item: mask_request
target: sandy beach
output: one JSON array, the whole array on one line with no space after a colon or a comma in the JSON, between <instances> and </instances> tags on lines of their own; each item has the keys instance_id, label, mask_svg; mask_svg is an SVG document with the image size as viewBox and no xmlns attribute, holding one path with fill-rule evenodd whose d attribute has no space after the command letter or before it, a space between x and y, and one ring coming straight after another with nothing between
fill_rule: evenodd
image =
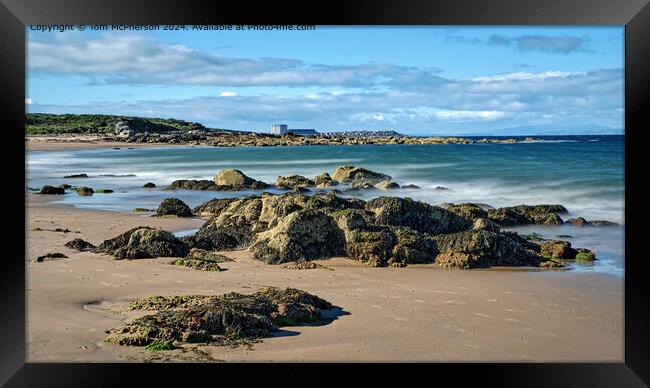
<instances>
[{"instance_id":1,"label":"sandy beach","mask_svg":"<svg viewBox=\"0 0 650 388\"><path fill-rule=\"evenodd\" d=\"M30 136L26 137L25 147L27 151L69 150L94 149L113 148L117 147L124 148L163 147L186 146L188 144L175 144L163 143L157 144L137 143L133 143L106 141L99 140L96 136L91 136L77 135L71 136L62 135L58 136Z\"/></svg>"},{"instance_id":2,"label":"sandy beach","mask_svg":"<svg viewBox=\"0 0 650 388\"><path fill-rule=\"evenodd\" d=\"M604 274L563 272L555 273L524 269L444 270L435 265L411 265L405 268L372 268L345 258L318 261L331 269L293 270L257 261L245 250L222 253L236 261L221 264L225 272L206 272L170 265L170 258L115 261L111 256L75 251L64 247L65 242L78 237L96 244L138 225L156 226L172 232L197 228L205 221L200 219L160 219L133 213L95 211L51 203L52 197L26 193L27 252L26 263L27 287L27 362L258 361L463 361L622 362L624 353L623 278ZM135 299L152 295L217 294L232 292L251 293L265 286L294 287L322 297L339 307L328 314L334 320L326 325L289 327L250 347L229 348L221 346L187 345L182 349L154 353L144 349L104 343L105 331L133 317L133 313L124 313L125 304ZM49 252L61 252L69 257L37 263L34 258ZM67 228L74 232L31 231L36 228L46 229Z\"/></svg>"}]
</instances>

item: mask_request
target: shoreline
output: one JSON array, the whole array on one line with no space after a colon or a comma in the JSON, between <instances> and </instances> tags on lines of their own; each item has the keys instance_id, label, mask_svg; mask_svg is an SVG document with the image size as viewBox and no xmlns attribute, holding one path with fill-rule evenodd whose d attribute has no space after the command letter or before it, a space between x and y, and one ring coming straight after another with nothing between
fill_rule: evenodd
<instances>
[{"instance_id":1,"label":"shoreline","mask_svg":"<svg viewBox=\"0 0 650 388\"><path fill-rule=\"evenodd\" d=\"M143 361L441 361L621 361L623 357L623 278L604 274L565 272L556 276L526 269L444 270L434 264L410 265L405 268L373 268L342 257L316 261L334 270L292 270L254 260L247 250L220 252L236 261L222 264L228 271L211 273L170 265L168 258L114 261L110 256L70 250L62 245L77 236L95 244L137 225L158 226L173 232L199 227L203 219L161 219L133 214L76 208L72 205L54 204L48 199L27 192L27 291L27 361L115 361L120 362ZM264 286L295 287L327 299L346 312L327 325L288 327L248 349L244 347L232 349L221 346L189 346L181 350L155 353L143 349L103 343L104 330L121 325L131 315L112 312L111 308L131 300L152 295L250 293ZM37 263L30 261L34 256L56 251L66 254L69 258ZM68 228L82 233L32 232L38 226Z\"/></svg>"}]
</instances>

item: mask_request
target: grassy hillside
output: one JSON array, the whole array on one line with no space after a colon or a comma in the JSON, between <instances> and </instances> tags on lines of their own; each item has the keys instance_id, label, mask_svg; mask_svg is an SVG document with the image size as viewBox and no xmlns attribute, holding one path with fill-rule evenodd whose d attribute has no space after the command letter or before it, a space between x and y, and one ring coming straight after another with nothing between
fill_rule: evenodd
<instances>
[{"instance_id":1,"label":"grassy hillside","mask_svg":"<svg viewBox=\"0 0 650 388\"><path fill-rule=\"evenodd\" d=\"M116 124L121 122L136 132L163 133L176 132L183 132L193 130L209 130L201 124L173 119L148 118L108 115L84 114L64 114L60 115L39 113L28 113L25 117L25 127L27 135L67 134L114 134ZM220 129L209 129L215 131L229 131Z\"/></svg>"}]
</instances>

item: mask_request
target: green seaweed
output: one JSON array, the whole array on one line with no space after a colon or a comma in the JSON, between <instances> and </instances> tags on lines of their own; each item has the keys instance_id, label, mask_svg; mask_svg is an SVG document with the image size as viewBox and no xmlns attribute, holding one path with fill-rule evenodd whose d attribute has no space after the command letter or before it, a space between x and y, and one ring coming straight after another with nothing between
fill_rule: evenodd
<instances>
[{"instance_id":1,"label":"green seaweed","mask_svg":"<svg viewBox=\"0 0 650 388\"><path fill-rule=\"evenodd\" d=\"M177 348L173 345L173 341L169 340L159 340L157 341L151 342L151 343L145 346L145 349L156 352L157 351L164 351L176 349Z\"/></svg>"}]
</instances>

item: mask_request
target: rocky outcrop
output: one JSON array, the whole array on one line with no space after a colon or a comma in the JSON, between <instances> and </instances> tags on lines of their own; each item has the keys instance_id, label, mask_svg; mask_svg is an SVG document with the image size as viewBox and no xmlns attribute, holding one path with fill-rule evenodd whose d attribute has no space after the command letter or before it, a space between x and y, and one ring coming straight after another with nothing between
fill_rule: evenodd
<instances>
[{"instance_id":1,"label":"rocky outcrop","mask_svg":"<svg viewBox=\"0 0 650 388\"><path fill-rule=\"evenodd\" d=\"M381 189L383 190L396 189L400 188L399 184L386 180L384 180L374 185L375 188Z\"/></svg>"},{"instance_id":2,"label":"rocky outcrop","mask_svg":"<svg viewBox=\"0 0 650 388\"><path fill-rule=\"evenodd\" d=\"M163 257L183 257L187 255L189 248L187 244L170 233L165 231L145 226L141 226L132 229L112 239L107 240L101 243L94 252L111 254L117 259L133 259Z\"/></svg>"},{"instance_id":3,"label":"rocky outcrop","mask_svg":"<svg viewBox=\"0 0 650 388\"><path fill-rule=\"evenodd\" d=\"M65 190L63 188L59 187L55 187L48 185L44 185L40 190L38 193L39 194L54 195L58 195L65 194Z\"/></svg>"},{"instance_id":4,"label":"rocky outcrop","mask_svg":"<svg viewBox=\"0 0 650 388\"><path fill-rule=\"evenodd\" d=\"M501 266L537 266L542 261L540 257L529 251L519 242L505 234L486 230L472 230L432 237L441 254L436 257L436 263L445 268L454 268L467 269L480 267Z\"/></svg>"},{"instance_id":5,"label":"rocky outcrop","mask_svg":"<svg viewBox=\"0 0 650 388\"><path fill-rule=\"evenodd\" d=\"M155 188L156 186L155 184L151 182L148 182L143 185L143 188Z\"/></svg>"},{"instance_id":6,"label":"rocky outcrop","mask_svg":"<svg viewBox=\"0 0 650 388\"><path fill-rule=\"evenodd\" d=\"M614 226L618 225L617 223L609 221L602 220L598 220L588 221L584 218L582 217L578 217L576 218L572 218L565 221L565 223L570 224L572 224L576 226Z\"/></svg>"},{"instance_id":7,"label":"rocky outcrop","mask_svg":"<svg viewBox=\"0 0 650 388\"><path fill-rule=\"evenodd\" d=\"M421 233L426 233L434 235L444 233L451 233L471 228L472 224L471 221L443 208L416 201L409 198L387 197L379 197L367 202L364 208L374 213L374 223L381 225L399 226L411 228Z\"/></svg>"},{"instance_id":8,"label":"rocky outcrop","mask_svg":"<svg viewBox=\"0 0 650 388\"><path fill-rule=\"evenodd\" d=\"M509 226L531 224L558 225L563 223L562 218L558 215L561 213L566 213L567 209L561 205L520 205L520 206L491 209L487 210L487 218L502 226Z\"/></svg>"},{"instance_id":9,"label":"rocky outcrop","mask_svg":"<svg viewBox=\"0 0 650 388\"><path fill-rule=\"evenodd\" d=\"M185 258L175 260L171 264L179 266L184 266L204 271L214 271L219 272L224 270L217 264L220 263L232 261L232 260L223 255L201 249L192 248Z\"/></svg>"},{"instance_id":10,"label":"rocky outcrop","mask_svg":"<svg viewBox=\"0 0 650 388\"><path fill-rule=\"evenodd\" d=\"M82 174L73 174L64 176L63 178L69 179L76 178L88 178L88 175L84 173L80 173Z\"/></svg>"},{"instance_id":11,"label":"rocky outcrop","mask_svg":"<svg viewBox=\"0 0 650 388\"><path fill-rule=\"evenodd\" d=\"M576 249L572 248L570 242L561 240L550 240L541 242L540 246L541 250L540 254L545 257L553 259L568 260L574 260L578 252Z\"/></svg>"},{"instance_id":12,"label":"rocky outcrop","mask_svg":"<svg viewBox=\"0 0 650 388\"><path fill-rule=\"evenodd\" d=\"M365 183L373 185L386 180L391 180L391 177L385 174L374 172L361 167L347 165L345 166L340 166L332 173L331 178L340 183L353 184L351 183L361 184Z\"/></svg>"},{"instance_id":13,"label":"rocky outcrop","mask_svg":"<svg viewBox=\"0 0 650 388\"><path fill-rule=\"evenodd\" d=\"M302 188L311 186L315 186L315 182L303 176L299 175L292 175L288 176L279 176L274 184L278 187L298 188Z\"/></svg>"},{"instance_id":14,"label":"rocky outcrop","mask_svg":"<svg viewBox=\"0 0 650 388\"><path fill-rule=\"evenodd\" d=\"M251 251L254 257L269 263L276 264L303 259L308 260L326 258L343 254L345 241L343 234L334 221L330 216L320 210L297 210L281 219L275 227L267 231L258 234L255 241L251 247Z\"/></svg>"},{"instance_id":15,"label":"rocky outcrop","mask_svg":"<svg viewBox=\"0 0 650 388\"><path fill-rule=\"evenodd\" d=\"M488 216L487 211L482 208L476 204L470 203L464 203L460 204L452 204L446 209L463 217L474 221L480 218L487 218Z\"/></svg>"},{"instance_id":16,"label":"rocky outcrop","mask_svg":"<svg viewBox=\"0 0 650 388\"><path fill-rule=\"evenodd\" d=\"M167 217L171 216L180 217L192 217L192 211L187 204L180 200L176 198L167 198L162 201L157 210L155 216L160 217Z\"/></svg>"},{"instance_id":17,"label":"rocky outcrop","mask_svg":"<svg viewBox=\"0 0 650 388\"><path fill-rule=\"evenodd\" d=\"M196 207L191 211L196 215L204 217L210 217L217 216L233 202L237 200L236 198L215 198Z\"/></svg>"},{"instance_id":18,"label":"rocky outcrop","mask_svg":"<svg viewBox=\"0 0 650 388\"><path fill-rule=\"evenodd\" d=\"M335 181L331 178L331 176L326 172L324 173L316 176L314 180L314 182L318 188L324 188L328 187L335 186L339 183Z\"/></svg>"}]
</instances>

